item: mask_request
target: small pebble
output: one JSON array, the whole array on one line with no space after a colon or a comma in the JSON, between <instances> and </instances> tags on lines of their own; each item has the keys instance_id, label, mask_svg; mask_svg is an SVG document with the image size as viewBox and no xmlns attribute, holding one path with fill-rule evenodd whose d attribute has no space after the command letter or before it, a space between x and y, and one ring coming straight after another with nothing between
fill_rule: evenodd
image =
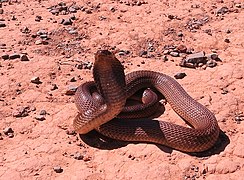
<instances>
[{"instance_id":1,"label":"small pebble","mask_svg":"<svg viewBox=\"0 0 244 180\"><path fill-rule=\"evenodd\" d=\"M46 119L44 115L38 115L34 118L37 120L42 121Z\"/></svg>"},{"instance_id":2,"label":"small pebble","mask_svg":"<svg viewBox=\"0 0 244 180\"><path fill-rule=\"evenodd\" d=\"M26 54L22 54L24 55L21 55L20 60L23 61L29 61L29 59L27 55Z\"/></svg>"},{"instance_id":3,"label":"small pebble","mask_svg":"<svg viewBox=\"0 0 244 180\"><path fill-rule=\"evenodd\" d=\"M33 77L32 79L31 77L31 82L36 84L40 84L41 82L39 77Z\"/></svg>"},{"instance_id":4,"label":"small pebble","mask_svg":"<svg viewBox=\"0 0 244 180\"><path fill-rule=\"evenodd\" d=\"M215 60L211 60L207 61L207 67L213 68L213 67L217 66L217 64Z\"/></svg>"},{"instance_id":5,"label":"small pebble","mask_svg":"<svg viewBox=\"0 0 244 180\"><path fill-rule=\"evenodd\" d=\"M70 18L66 19L64 19L61 24L66 25L72 25L72 22Z\"/></svg>"},{"instance_id":6,"label":"small pebble","mask_svg":"<svg viewBox=\"0 0 244 180\"><path fill-rule=\"evenodd\" d=\"M5 60L9 59L9 55L7 54L3 54L2 57L3 60Z\"/></svg>"},{"instance_id":7,"label":"small pebble","mask_svg":"<svg viewBox=\"0 0 244 180\"><path fill-rule=\"evenodd\" d=\"M36 40L35 43L36 45L40 45L43 44L43 41L41 40Z\"/></svg>"},{"instance_id":8,"label":"small pebble","mask_svg":"<svg viewBox=\"0 0 244 180\"><path fill-rule=\"evenodd\" d=\"M186 76L188 76L184 73L177 73L177 74L173 76L177 79L182 79Z\"/></svg>"},{"instance_id":9,"label":"small pebble","mask_svg":"<svg viewBox=\"0 0 244 180\"><path fill-rule=\"evenodd\" d=\"M15 59L20 58L20 54L16 53L12 53L14 54L9 55L9 59Z\"/></svg>"},{"instance_id":10,"label":"small pebble","mask_svg":"<svg viewBox=\"0 0 244 180\"><path fill-rule=\"evenodd\" d=\"M4 22L0 21L0 27L6 27L6 24Z\"/></svg>"},{"instance_id":11,"label":"small pebble","mask_svg":"<svg viewBox=\"0 0 244 180\"><path fill-rule=\"evenodd\" d=\"M210 58L214 60L215 60L219 59L218 54L214 53L212 53L211 55L210 53Z\"/></svg>"},{"instance_id":12,"label":"small pebble","mask_svg":"<svg viewBox=\"0 0 244 180\"><path fill-rule=\"evenodd\" d=\"M176 50L181 53L186 53L187 49L188 48L184 45L181 45L177 46Z\"/></svg>"},{"instance_id":13,"label":"small pebble","mask_svg":"<svg viewBox=\"0 0 244 180\"><path fill-rule=\"evenodd\" d=\"M1 15L2 13L3 15L4 11L1 7L0 12Z\"/></svg>"},{"instance_id":14,"label":"small pebble","mask_svg":"<svg viewBox=\"0 0 244 180\"><path fill-rule=\"evenodd\" d=\"M52 84L51 87L51 91L58 89L58 86L56 84Z\"/></svg>"},{"instance_id":15,"label":"small pebble","mask_svg":"<svg viewBox=\"0 0 244 180\"><path fill-rule=\"evenodd\" d=\"M179 53L177 52L174 51L170 52L170 55L174 57L178 57L179 55Z\"/></svg>"},{"instance_id":16,"label":"small pebble","mask_svg":"<svg viewBox=\"0 0 244 180\"><path fill-rule=\"evenodd\" d=\"M74 78L73 76L70 80L70 82L76 82L75 76Z\"/></svg>"},{"instance_id":17,"label":"small pebble","mask_svg":"<svg viewBox=\"0 0 244 180\"><path fill-rule=\"evenodd\" d=\"M42 17L38 15L35 17L35 21L40 22L42 19Z\"/></svg>"},{"instance_id":18,"label":"small pebble","mask_svg":"<svg viewBox=\"0 0 244 180\"><path fill-rule=\"evenodd\" d=\"M13 133L14 132L12 128L10 127L6 127L3 131L4 134L7 135L10 133Z\"/></svg>"},{"instance_id":19,"label":"small pebble","mask_svg":"<svg viewBox=\"0 0 244 180\"><path fill-rule=\"evenodd\" d=\"M74 159L78 160L82 160L84 158L83 154L82 156L79 152L76 152L74 155Z\"/></svg>"},{"instance_id":20,"label":"small pebble","mask_svg":"<svg viewBox=\"0 0 244 180\"><path fill-rule=\"evenodd\" d=\"M39 114L42 115L46 115L47 114L46 110L41 110Z\"/></svg>"},{"instance_id":21,"label":"small pebble","mask_svg":"<svg viewBox=\"0 0 244 180\"><path fill-rule=\"evenodd\" d=\"M141 57L147 55L147 51L143 50L139 52L139 56Z\"/></svg>"},{"instance_id":22,"label":"small pebble","mask_svg":"<svg viewBox=\"0 0 244 180\"><path fill-rule=\"evenodd\" d=\"M14 116L12 117L24 117L29 115L27 114L31 111L28 111L31 109L27 106L22 106L24 107L19 107L17 110L13 111L12 115Z\"/></svg>"},{"instance_id":23,"label":"small pebble","mask_svg":"<svg viewBox=\"0 0 244 180\"><path fill-rule=\"evenodd\" d=\"M41 39L45 39L48 38L47 34L41 34L40 37Z\"/></svg>"},{"instance_id":24,"label":"small pebble","mask_svg":"<svg viewBox=\"0 0 244 180\"><path fill-rule=\"evenodd\" d=\"M224 41L224 42L229 43L230 43L230 41L227 37Z\"/></svg>"},{"instance_id":25,"label":"small pebble","mask_svg":"<svg viewBox=\"0 0 244 180\"><path fill-rule=\"evenodd\" d=\"M78 87L76 86L71 86L73 85L69 86L65 93L67 95L74 95Z\"/></svg>"},{"instance_id":26,"label":"small pebble","mask_svg":"<svg viewBox=\"0 0 244 180\"><path fill-rule=\"evenodd\" d=\"M14 133L8 133L7 135L9 138L13 138L14 137Z\"/></svg>"},{"instance_id":27,"label":"small pebble","mask_svg":"<svg viewBox=\"0 0 244 180\"><path fill-rule=\"evenodd\" d=\"M62 173L63 171L63 170L60 166L56 166L52 169L57 173Z\"/></svg>"}]
</instances>

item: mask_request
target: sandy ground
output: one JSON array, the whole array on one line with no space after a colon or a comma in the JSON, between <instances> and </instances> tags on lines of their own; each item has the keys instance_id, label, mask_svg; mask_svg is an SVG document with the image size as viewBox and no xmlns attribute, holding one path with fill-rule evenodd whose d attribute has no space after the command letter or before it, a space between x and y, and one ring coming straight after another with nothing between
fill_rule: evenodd
<instances>
[{"instance_id":1,"label":"sandy ground","mask_svg":"<svg viewBox=\"0 0 244 180\"><path fill-rule=\"evenodd\" d=\"M244 105L244 70L244 19L243 2L236 0L195 1L152 0L144 1L89 0L73 1L66 0L58 6L57 1L49 0L29 1L25 0L17 1L0 0L0 176L0 180L15 179L145 179L158 179L162 180L175 179L231 179L236 180L244 178L244 117L243 113ZM79 136L73 132L72 122L77 113L72 94L75 87L88 80L92 80L92 63L94 59L94 53L99 49L108 49L120 52L115 55L122 61L126 72L144 69L154 70L173 76L178 73L186 73L186 77L177 80L192 97L207 107L215 114L222 132L218 141L214 147L205 153L189 154L154 144L140 143L125 143L103 137L94 132L84 136ZM216 61L217 66L213 67L188 68L179 65L186 53L174 54L171 50L182 45L193 53L203 51L207 54L217 54L220 60ZM165 112L159 119L185 125L167 103Z\"/></svg>"}]
</instances>

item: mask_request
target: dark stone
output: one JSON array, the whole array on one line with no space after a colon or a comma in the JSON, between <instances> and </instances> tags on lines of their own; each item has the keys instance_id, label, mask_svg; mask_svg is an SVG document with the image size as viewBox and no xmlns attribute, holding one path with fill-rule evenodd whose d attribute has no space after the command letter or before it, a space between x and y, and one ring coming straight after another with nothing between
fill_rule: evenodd
<instances>
[{"instance_id":1,"label":"dark stone","mask_svg":"<svg viewBox=\"0 0 244 180\"><path fill-rule=\"evenodd\" d=\"M177 74L173 76L177 79L182 79L186 76L188 76L184 73L177 73Z\"/></svg>"},{"instance_id":2,"label":"dark stone","mask_svg":"<svg viewBox=\"0 0 244 180\"><path fill-rule=\"evenodd\" d=\"M56 166L52 169L57 173L62 173L63 171L63 170L60 166Z\"/></svg>"},{"instance_id":3,"label":"dark stone","mask_svg":"<svg viewBox=\"0 0 244 180\"><path fill-rule=\"evenodd\" d=\"M20 58L20 54L16 53L12 53L14 54L9 55L9 59L15 59Z\"/></svg>"},{"instance_id":4,"label":"dark stone","mask_svg":"<svg viewBox=\"0 0 244 180\"><path fill-rule=\"evenodd\" d=\"M23 54L22 56L21 54L20 60L23 61L29 61L29 59L27 55Z\"/></svg>"},{"instance_id":5,"label":"dark stone","mask_svg":"<svg viewBox=\"0 0 244 180\"><path fill-rule=\"evenodd\" d=\"M0 27L6 27L6 24L4 22L0 21Z\"/></svg>"},{"instance_id":6,"label":"dark stone","mask_svg":"<svg viewBox=\"0 0 244 180\"><path fill-rule=\"evenodd\" d=\"M4 54L1 56L3 60L5 60L9 59L9 55L8 54Z\"/></svg>"}]
</instances>

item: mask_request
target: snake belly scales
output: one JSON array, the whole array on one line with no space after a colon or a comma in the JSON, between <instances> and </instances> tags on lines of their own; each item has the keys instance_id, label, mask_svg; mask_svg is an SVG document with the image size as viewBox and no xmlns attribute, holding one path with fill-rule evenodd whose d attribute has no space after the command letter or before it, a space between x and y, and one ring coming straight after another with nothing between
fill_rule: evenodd
<instances>
[{"instance_id":1,"label":"snake belly scales","mask_svg":"<svg viewBox=\"0 0 244 180\"><path fill-rule=\"evenodd\" d=\"M115 139L125 141L146 142L150 142L167 146L185 152L199 152L207 150L213 146L218 139L220 130L214 114L187 94L178 82L169 76L158 72L142 70L140 71L135 71L125 75L123 66L113 53L107 50L99 50L95 55L95 59L93 71L94 82L88 82L80 85L77 90L75 96L75 103L79 112L74 120L73 125L76 132L81 134L85 134L94 129L106 136ZM163 95L174 111L192 127L186 127L168 122L151 119L142 118L138 119L124 118L116 118L125 106L127 98L131 96L142 88L154 88ZM98 100L92 96L92 91L98 91L101 98ZM95 84L96 89L91 88Z\"/></svg>"}]
</instances>

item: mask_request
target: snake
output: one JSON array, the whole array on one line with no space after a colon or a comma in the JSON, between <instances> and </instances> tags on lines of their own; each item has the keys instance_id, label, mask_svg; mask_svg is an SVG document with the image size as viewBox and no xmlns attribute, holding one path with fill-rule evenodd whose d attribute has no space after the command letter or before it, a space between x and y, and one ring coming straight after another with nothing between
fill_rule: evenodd
<instances>
[{"instance_id":1,"label":"snake","mask_svg":"<svg viewBox=\"0 0 244 180\"><path fill-rule=\"evenodd\" d=\"M160 72L145 70L134 71L125 75L124 68L120 61L116 58L115 54L107 50L98 50L95 54L95 60L93 68L93 75L94 81L89 81L82 84L77 88L74 98L78 113L73 122L73 126L75 131L80 134L85 134L94 129L103 135L113 139L124 141L134 142L153 143L169 147L184 152L200 152L208 150L214 146L219 136L220 130L216 117L211 111L191 97L176 80L169 76ZM183 126L165 121L143 117L143 111L135 112L140 114L142 118L118 117L125 107L127 99L140 90L147 88L156 89L166 100L179 117L185 121L187 125ZM98 94L98 99L93 95L94 93Z\"/></svg>"}]
</instances>

